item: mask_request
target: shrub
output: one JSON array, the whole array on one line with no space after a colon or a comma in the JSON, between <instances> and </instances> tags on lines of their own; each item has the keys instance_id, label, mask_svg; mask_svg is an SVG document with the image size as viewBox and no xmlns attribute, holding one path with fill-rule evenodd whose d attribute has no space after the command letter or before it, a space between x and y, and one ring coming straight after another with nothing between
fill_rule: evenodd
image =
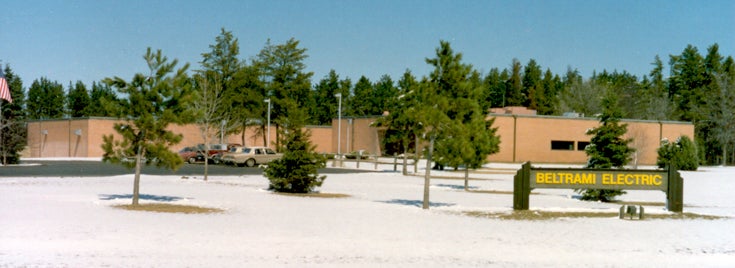
<instances>
[{"instance_id":1,"label":"shrub","mask_svg":"<svg viewBox=\"0 0 735 268\"><path fill-rule=\"evenodd\" d=\"M657 150L658 154L657 164L659 168L663 168L667 165L674 164L678 170L686 170L693 171L697 170L699 163L699 159L696 144L691 139L686 136L680 136L674 143L663 139L661 147Z\"/></svg>"},{"instance_id":2,"label":"shrub","mask_svg":"<svg viewBox=\"0 0 735 268\"><path fill-rule=\"evenodd\" d=\"M326 166L326 159L321 155L314 152L314 147L309 141L309 134L303 132L299 127L287 134L284 156L280 159L270 162L265 170L265 175L270 182L269 189L277 192L296 193L308 193L313 192L315 187L320 187L327 176L319 176L318 169Z\"/></svg>"}]
</instances>

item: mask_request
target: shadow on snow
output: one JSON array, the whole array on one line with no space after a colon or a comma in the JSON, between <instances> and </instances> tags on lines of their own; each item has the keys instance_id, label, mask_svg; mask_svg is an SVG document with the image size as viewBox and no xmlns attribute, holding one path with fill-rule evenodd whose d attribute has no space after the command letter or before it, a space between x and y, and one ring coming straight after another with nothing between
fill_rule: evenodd
<instances>
[{"instance_id":1,"label":"shadow on snow","mask_svg":"<svg viewBox=\"0 0 735 268\"><path fill-rule=\"evenodd\" d=\"M381 201L375 201L390 204L395 204L408 206L412 206L421 208L423 205L423 201L421 200L416 200L396 199L391 199L393 200ZM453 203L451 203L450 203L429 202L429 206L432 207L447 207L457 205Z\"/></svg>"},{"instance_id":2,"label":"shadow on snow","mask_svg":"<svg viewBox=\"0 0 735 268\"><path fill-rule=\"evenodd\" d=\"M184 199L183 197L169 196L154 195L144 194L140 194L138 199L145 200L164 202L172 202ZM132 199L133 195L131 194L100 194L99 197L100 200L107 200L128 199Z\"/></svg>"}]
</instances>

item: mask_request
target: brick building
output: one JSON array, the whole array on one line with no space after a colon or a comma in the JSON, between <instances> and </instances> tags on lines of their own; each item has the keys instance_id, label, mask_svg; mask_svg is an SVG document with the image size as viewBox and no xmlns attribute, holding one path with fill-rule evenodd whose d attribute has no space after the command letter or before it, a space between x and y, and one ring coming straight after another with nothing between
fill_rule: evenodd
<instances>
[{"instance_id":1,"label":"brick building","mask_svg":"<svg viewBox=\"0 0 735 268\"><path fill-rule=\"evenodd\" d=\"M585 163L587 159L583 148L589 144L590 137L585 134L587 130L599 126L599 121L595 118L549 116L537 116L534 111L519 107L509 107L495 110L487 117L496 119L493 127L497 127L501 142L499 153L487 157L490 162L522 162L529 161L541 163ZM108 118L85 118L77 119L42 120L28 122L28 146L23 155L27 157L101 157L103 153L101 148L102 136L114 133L113 126L117 120ZM337 119L333 119L331 126L306 126L307 130L311 131L311 138L318 152L337 153L338 147L342 153L362 150L370 154L381 154L380 141L382 132L370 125L379 117L343 117L340 125ZM694 126L687 122L632 120L621 120L628 125L628 137L635 139L631 145L637 150L632 164L650 165L655 163L657 155L656 151L662 139L674 140L681 136L694 137ZM173 150L178 150L184 147L203 143L203 139L196 125L172 125L170 129L183 135L183 141ZM256 134L256 128L251 128L245 133L234 134L224 137L224 143L239 143L248 146L262 146L265 142L263 136ZM275 141L275 129L271 129L270 141ZM219 143L219 136L212 143Z\"/></svg>"}]
</instances>

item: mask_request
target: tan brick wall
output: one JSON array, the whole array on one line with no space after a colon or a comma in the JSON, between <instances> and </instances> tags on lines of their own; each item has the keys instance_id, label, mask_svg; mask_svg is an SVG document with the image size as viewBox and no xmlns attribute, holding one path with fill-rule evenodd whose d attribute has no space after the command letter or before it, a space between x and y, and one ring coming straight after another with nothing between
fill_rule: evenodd
<instances>
[{"instance_id":1,"label":"tan brick wall","mask_svg":"<svg viewBox=\"0 0 735 268\"><path fill-rule=\"evenodd\" d=\"M489 162L522 162L529 161L543 163L585 163L587 158L585 152L578 149L579 142L589 142L590 136L585 134L587 130L599 126L599 120L591 118L572 118L518 115L491 115L495 120L493 126L498 128L497 133L500 138L500 152L488 157ZM103 153L101 148L102 136L114 133L113 127L115 119L84 119L35 121L28 123L28 157L101 157ZM691 123L623 120L628 126L628 138L635 138L631 146L638 149L632 164L650 165L655 163L657 155L656 151L662 138L667 138L672 141L683 135L693 138L694 128ZM370 125L378 118L342 118L341 148L342 154L364 149L369 154L380 154L378 130ZM311 139L318 153L336 153L338 138L338 120L334 119L331 127L311 126L305 128L311 132ZM182 142L171 149L178 150L184 147L204 143L201 133L196 125L172 125L169 129L183 135ZM251 127L246 130L244 146L262 146L264 142L263 135L257 127ZM551 150L551 141L570 141L574 143L574 150ZM224 142L242 144L244 136L240 133L226 136ZM270 144L275 144L276 130L274 125L271 129ZM219 143L220 138L216 135L210 143ZM82 135L76 135L75 130L80 130Z\"/></svg>"}]
</instances>

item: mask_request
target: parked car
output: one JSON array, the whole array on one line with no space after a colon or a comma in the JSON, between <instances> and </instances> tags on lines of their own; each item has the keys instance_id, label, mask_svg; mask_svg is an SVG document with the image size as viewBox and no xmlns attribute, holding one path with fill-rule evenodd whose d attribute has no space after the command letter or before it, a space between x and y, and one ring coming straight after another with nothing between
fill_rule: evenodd
<instances>
[{"instance_id":1,"label":"parked car","mask_svg":"<svg viewBox=\"0 0 735 268\"><path fill-rule=\"evenodd\" d=\"M179 154L183 160L187 162L192 164L197 162L201 162L205 161L205 151L207 156L206 159L211 163L216 163L215 156L222 153L227 152L230 148L241 145L237 144L210 144L209 150L205 150L204 144L199 144L195 146L186 147L179 151Z\"/></svg>"},{"instance_id":2,"label":"parked car","mask_svg":"<svg viewBox=\"0 0 735 268\"><path fill-rule=\"evenodd\" d=\"M182 149L178 152L179 156L186 162L191 163L199 162L200 161L204 161L204 155L194 146L189 146L191 147L186 147Z\"/></svg>"},{"instance_id":3,"label":"parked car","mask_svg":"<svg viewBox=\"0 0 735 268\"><path fill-rule=\"evenodd\" d=\"M242 145L235 143L231 143L229 144L217 144L217 150L214 154L209 157L211 163L218 164L223 164L222 157L223 156L231 150L236 147L241 147ZM223 146L225 147L220 147Z\"/></svg>"},{"instance_id":4,"label":"parked car","mask_svg":"<svg viewBox=\"0 0 735 268\"><path fill-rule=\"evenodd\" d=\"M282 154L276 152L269 148L265 147L233 147L230 151L226 153L221 157L221 161L226 164L232 165L252 167L259 164L266 164L274 160L282 158Z\"/></svg>"}]
</instances>

